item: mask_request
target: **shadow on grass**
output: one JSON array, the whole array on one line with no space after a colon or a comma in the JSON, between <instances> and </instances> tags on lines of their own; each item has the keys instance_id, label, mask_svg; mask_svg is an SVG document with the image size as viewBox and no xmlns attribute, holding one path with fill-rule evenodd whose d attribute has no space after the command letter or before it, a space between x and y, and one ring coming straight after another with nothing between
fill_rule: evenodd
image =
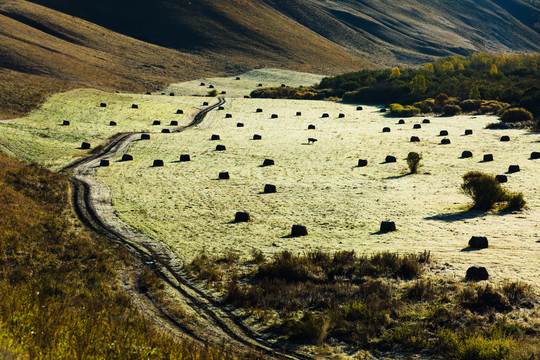
<instances>
[{"instance_id":1,"label":"shadow on grass","mask_svg":"<svg viewBox=\"0 0 540 360\"><path fill-rule=\"evenodd\" d=\"M388 180L397 179L403 178L414 174L412 173L407 173L405 174L397 175L384 178L384 180Z\"/></svg>"},{"instance_id":2,"label":"shadow on grass","mask_svg":"<svg viewBox=\"0 0 540 360\"><path fill-rule=\"evenodd\" d=\"M436 215L423 218L426 220L432 220L448 222L453 222L476 218L484 216L489 212L481 210L471 209L470 210L441 214Z\"/></svg>"},{"instance_id":3,"label":"shadow on grass","mask_svg":"<svg viewBox=\"0 0 540 360\"><path fill-rule=\"evenodd\" d=\"M460 250L462 252L469 252L483 250L480 248L474 248L467 246L469 247L466 247Z\"/></svg>"}]
</instances>

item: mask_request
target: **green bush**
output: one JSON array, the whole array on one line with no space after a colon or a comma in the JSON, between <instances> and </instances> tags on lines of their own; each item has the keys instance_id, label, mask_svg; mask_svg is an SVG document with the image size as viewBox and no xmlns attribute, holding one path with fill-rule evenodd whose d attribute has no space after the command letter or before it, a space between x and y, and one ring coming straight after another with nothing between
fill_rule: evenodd
<instances>
[{"instance_id":1,"label":"green bush","mask_svg":"<svg viewBox=\"0 0 540 360\"><path fill-rule=\"evenodd\" d=\"M433 112L435 106L433 101L426 100L422 101L414 102L413 107L419 108L422 114L431 113Z\"/></svg>"},{"instance_id":2,"label":"green bush","mask_svg":"<svg viewBox=\"0 0 540 360\"><path fill-rule=\"evenodd\" d=\"M521 108L511 108L505 111L504 111L501 117L501 120L506 123L509 123L531 121L533 120L533 117L531 113L525 109Z\"/></svg>"},{"instance_id":3,"label":"green bush","mask_svg":"<svg viewBox=\"0 0 540 360\"><path fill-rule=\"evenodd\" d=\"M474 208L485 210L490 210L496 202L502 201L505 199L506 195L504 190L494 176L476 171L470 171L463 176L464 183L461 185L461 189L465 195L471 197L474 203Z\"/></svg>"},{"instance_id":4,"label":"green bush","mask_svg":"<svg viewBox=\"0 0 540 360\"><path fill-rule=\"evenodd\" d=\"M508 202L507 203L505 207L506 210L519 210L523 209L526 205L526 202L524 198L523 193L519 192L512 192L506 194L506 198L504 199Z\"/></svg>"},{"instance_id":5,"label":"green bush","mask_svg":"<svg viewBox=\"0 0 540 360\"><path fill-rule=\"evenodd\" d=\"M443 114L446 116L453 116L461 114L461 109L458 105L454 105L448 104L443 106Z\"/></svg>"},{"instance_id":6,"label":"green bush","mask_svg":"<svg viewBox=\"0 0 540 360\"><path fill-rule=\"evenodd\" d=\"M218 95L218 91L215 89L212 90L207 93L208 98L209 97L216 97Z\"/></svg>"},{"instance_id":7,"label":"green bush","mask_svg":"<svg viewBox=\"0 0 540 360\"><path fill-rule=\"evenodd\" d=\"M407 159L407 163L410 170L410 173L416 173L420 164L420 160L422 159L422 155L415 152L410 152L408 155Z\"/></svg>"},{"instance_id":8,"label":"green bush","mask_svg":"<svg viewBox=\"0 0 540 360\"><path fill-rule=\"evenodd\" d=\"M481 105L481 100L473 99L469 99L462 101L460 104L461 109L465 112L471 112L479 110Z\"/></svg>"},{"instance_id":9,"label":"green bush","mask_svg":"<svg viewBox=\"0 0 540 360\"><path fill-rule=\"evenodd\" d=\"M400 104L395 103L390 105L390 113L392 116L409 117L420 114L421 110L413 106L409 105L404 106Z\"/></svg>"}]
</instances>

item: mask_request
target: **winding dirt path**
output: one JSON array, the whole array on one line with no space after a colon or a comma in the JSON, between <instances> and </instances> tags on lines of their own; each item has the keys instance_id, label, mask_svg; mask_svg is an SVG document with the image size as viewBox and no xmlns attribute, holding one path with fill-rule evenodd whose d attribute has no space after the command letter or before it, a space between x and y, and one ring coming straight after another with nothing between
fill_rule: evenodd
<instances>
[{"instance_id":1,"label":"winding dirt path","mask_svg":"<svg viewBox=\"0 0 540 360\"><path fill-rule=\"evenodd\" d=\"M95 179L95 169L99 164L100 160L116 158L127 152L132 142L140 140L141 133L125 133L111 140L101 152L78 160L67 166L61 172L69 173L72 186L72 201L75 212L81 221L92 230L114 242L124 244L144 262L153 266L157 275L197 313L201 326L197 326L200 332L190 329L169 315L159 304L152 302L157 308L153 312L159 314L171 327L199 341L209 337L217 338L227 344L243 349L253 349L274 357L289 359L311 359L309 357L270 343L246 326L223 305L194 282L182 268L182 263L166 245L149 237L124 223L114 212L108 187ZM196 113L189 125L176 128L170 132L180 132L200 124L208 113L225 103L225 99L220 98L218 102Z\"/></svg>"}]
</instances>

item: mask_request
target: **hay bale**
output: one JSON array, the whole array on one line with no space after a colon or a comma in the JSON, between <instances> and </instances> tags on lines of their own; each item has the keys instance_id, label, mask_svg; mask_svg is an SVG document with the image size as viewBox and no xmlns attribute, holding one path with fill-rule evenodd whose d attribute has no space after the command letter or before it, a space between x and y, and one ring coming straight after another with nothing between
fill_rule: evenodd
<instances>
[{"instance_id":1,"label":"hay bale","mask_svg":"<svg viewBox=\"0 0 540 360\"><path fill-rule=\"evenodd\" d=\"M327 113L323 113L321 117L324 118L328 118L329 116L329 114Z\"/></svg>"},{"instance_id":2,"label":"hay bale","mask_svg":"<svg viewBox=\"0 0 540 360\"><path fill-rule=\"evenodd\" d=\"M128 154L124 154L121 159L121 161L133 161L133 156Z\"/></svg>"},{"instance_id":3,"label":"hay bale","mask_svg":"<svg viewBox=\"0 0 540 360\"><path fill-rule=\"evenodd\" d=\"M69 126L70 125L70 121L66 120L63 120L62 125L65 126Z\"/></svg>"},{"instance_id":4,"label":"hay bale","mask_svg":"<svg viewBox=\"0 0 540 360\"><path fill-rule=\"evenodd\" d=\"M396 227L395 222L391 221L383 221L381 223L379 232L384 233L386 233L396 231Z\"/></svg>"},{"instance_id":5,"label":"hay bale","mask_svg":"<svg viewBox=\"0 0 540 360\"><path fill-rule=\"evenodd\" d=\"M461 157L462 158L469 158L473 156L472 152L470 151L463 151Z\"/></svg>"},{"instance_id":6,"label":"hay bale","mask_svg":"<svg viewBox=\"0 0 540 360\"><path fill-rule=\"evenodd\" d=\"M244 127L244 124L242 123L237 123L237 127Z\"/></svg>"},{"instance_id":7,"label":"hay bale","mask_svg":"<svg viewBox=\"0 0 540 360\"><path fill-rule=\"evenodd\" d=\"M188 154L181 154L180 157L180 162L186 162L190 161L190 155Z\"/></svg>"},{"instance_id":8,"label":"hay bale","mask_svg":"<svg viewBox=\"0 0 540 360\"><path fill-rule=\"evenodd\" d=\"M106 159L101 159L100 161L100 165L98 166L103 167L108 167L110 165L110 161Z\"/></svg>"},{"instance_id":9,"label":"hay bale","mask_svg":"<svg viewBox=\"0 0 540 360\"><path fill-rule=\"evenodd\" d=\"M264 85L261 83L260 83L256 86L261 87Z\"/></svg>"},{"instance_id":10,"label":"hay bale","mask_svg":"<svg viewBox=\"0 0 540 360\"><path fill-rule=\"evenodd\" d=\"M224 106L220 106L219 105L218 110L224 110L225 109Z\"/></svg>"},{"instance_id":11,"label":"hay bale","mask_svg":"<svg viewBox=\"0 0 540 360\"><path fill-rule=\"evenodd\" d=\"M338 115L338 118L345 118L345 114L341 113Z\"/></svg>"},{"instance_id":12,"label":"hay bale","mask_svg":"<svg viewBox=\"0 0 540 360\"><path fill-rule=\"evenodd\" d=\"M161 121L157 120L154 120L152 124L154 126L156 126L161 125Z\"/></svg>"},{"instance_id":13,"label":"hay bale","mask_svg":"<svg viewBox=\"0 0 540 360\"><path fill-rule=\"evenodd\" d=\"M423 119L422 123L425 124L430 124L430 120L428 119Z\"/></svg>"},{"instance_id":14,"label":"hay bale","mask_svg":"<svg viewBox=\"0 0 540 360\"><path fill-rule=\"evenodd\" d=\"M515 173L520 171L520 169L519 165L510 165L508 171L508 173Z\"/></svg>"},{"instance_id":15,"label":"hay bale","mask_svg":"<svg viewBox=\"0 0 540 360\"><path fill-rule=\"evenodd\" d=\"M286 87L286 85L285 84L281 84L281 87Z\"/></svg>"},{"instance_id":16,"label":"hay bale","mask_svg":"<svg viewBox=\"0 0 540 360\"><path fill-rule=\"evenodd\" d=\"M405 120L404 119L400 119L398 122L398 124L402 125L405 124Z\"/></svg>"},{"instance_id":17,"label":"hay bale","mask_svg":"<svg viewBox=\"0 0 540 360\"><path fill-rule=\"evenodd\" d=\"M118 124L114 121L110 121L109 125L111 126L115 126Z\"/></svg>"},{"instance_id":18,"label":"hay bale","mask_svg":"<svg viewBox=\"0 0 540 360\"><path fill-rule=\"evenodd\" d=\"M473 130L471 129L466 129L464 135L471 135L473 134Z\"/></svg>"},{"instance_id":19,"label":"hay bale","mask_svg":"<svg viewBox=\"0 0 540 360\"><path fill-rule=\"evenodd\" d=\"M302 112L298 111L297 113L296 111L296 116L302 116Z\"/></svg>"},{"instance_id":20,"label":"hay bale","mask_svg":"<svg viewBox=\"0 0 540 360\"><path fill-rule=\"evenodd\" d=\"M508 182L508 177L505 175L496 175L495 178L499 183L504 183Z\"/></svg>"},{"instance_id":21,"label":"hay bale","mask_svg":"<svg viewBox=\"0 0 540 360\"><path fill-rule=\"evenodd\" d=\"M278 117L278 115L276 114L272 114L271 117L271 119L277 119Z\"/></svg>"},{"instance_id":22,"label":"hay bale","mask_svg":"<svg viewBox=\"0 0 540 360\"><path fill-rule=\"evenodd\" d=\"M265 159L263 162L262 166L264 167L269 166L275 165L274 164L274 160L270 159Z\"/></svg>"},{"instance_id":23,"label":"hay bale","mask_svg":"<svg viewBox=\"0 0 540 360\"><path fill-rule=\"evenodd\" d=\"M393 156L388 155L387 157L386 155L385 162L388 163L395 163L397 161L395 157Z\"/></svg>"},{"instance_id":24,"label":"hay bale","mask_svg":"<svg viewBox=\"0 0 540 360\"><path fill-rule=\"evenodd\" d=\"M226 94L226 91L221 91L221 94Z\"/></svg>"},{"instance_id":25,"label":"hay bale","mask_svg":"<svg viewBox=\"0 0 540 360\"><path fill-rule=\"evenodd\" d=\"M91 146L90 143L86 142L82 142L81 147L81 149L90 149Z\"/></svg>"},{"instance_id":26,"label":"hay bale","mask_svg":"<svg viewBox=\"0 0 540 360\"><path fill-rule=\"evenodd\" d=\"M244 99L250 99L250 96L248 95L244 95Z\"/></svg>"},{"instance_id":27,"label":"hay bale","mask_svg":"<svg viewBox=\"0 0 540 360\"><path fill-rule=\"evenodd\" d=\"M316 138L308 138L308 144L313 144L318 141Z\"/></svg>"},{"instance_id":28,"label":"hay bale","mask_svg":"<svg viewBox=\"0 0 540 360\"><path fill-rule=\"evenodd\" d=\"M201 81L200 86L206 86L206 85L203 81L202 83Z\"/></svg>"},{"instance_id":29,"label":"hay bale","mask_svg":"<svg viewBox=\"0 0 540 360\"><path fill-rule=\"evenodd\" d=\"M530 159L540 159L540 152L532 152L530 156Z\"/></svg>"},{"instance_id":30,"label":"hay bale","mask_svg":"<svg viewBox=\"0 0 540 360\"><path fill-rule=\"evenodd\" d=\"M232 118L232 114L227 114L226 113L225 118Z\"/></svg>"},{"instance_id":31,"label":"hay bale","mask_svg":"<svg viewBox=\"0 0 540 360\"><path fill-rule=\"evenodd\" d=\"M413 136L410 138L410 142L420 142L420 141L419 137L415 136Z\"/></svg>"},{"instance_id":32,"label":"hay bale","mask_svg":"<svg viewBox=\"0 0 540 360\"><path fill-rule=\"evenodd\" d=\"M253 140L262 140L262 136L258 134L254 134L253 136Z\"/></svg>"},{"instance_id":33,"label":"hay bale","mask_svg":"<svg viewBox=\"0 0 540 360\"><path fill-rule=\"evenodd\" d=\"M363 110L363 107L362 106L358 106L357 105L356 110L359 111Z\"/></svg>"},{"instance_id":34,"label":"hay bale","mask_svg":"<svg viewBox=\"0 0 540 360\"><path fill-rule=\"evenodd\" d=\"M263 111L263 109L259 108L257 110L256 108L256 113L262 113Z\"/></svg>"},{"instance_id":35,"label":"hay bale","mask_svg":"<svg viewBox=\"0 0 540 360\"><path fill-rule=\"evenodd\" d=\"M452 143L451 142L450 139L446 138L444 138L441 140L441 144L443 145L447 145Z\"/></svg>"},{"instance_id":36,"label":"hay bale","mask_svg":"<svg viewBox=\"0 0 540 360\"><path fill-rule=\"evenodd\" d=\"M162 160L154 160L153 165L153 167L160 167L164 166L164 161Z\"/></svg>"},{"instance_id":37,"label":"hay bale","mask_svg":"<svg viewBox=\"0 0 540 360\"><path fill-rule=\"evenodd\" d=\"M478 267L472 266L467 269L465 279L469 281L477 281L488 280L489 276L489 275L486 268L484 267Z\"/></svg>"},{"instance_id":38,"label":"hay bale","mask_svg":"<svg viewBox=\"0 0 540 360\"><path fill-rule=\"evenodd\" d=\"M211 139L209 139L213 141L217 140L220 140L220 135L214 134L212 136L211 134Z\"/></svg>"},{"instance_id":39,"label":"hay bale","mask_svg":"<svg viewBox=\"0 0 540 360\"><path fill-rule=\"evenodd\" d=\"M161 133L170 133L170 129L163 129L162 128Z\"/></svg>"},{"instance_id":40,"label":"hay bale","mask_svg":"<svg viewBox=\"0 0 540 360\"><path fill-rule=\"evenodd\" d=\"M391 129L388 127L384 127L382 131L383 133L390 132L391 132Z\"/></svg>"},{"instance_id":41,"label":"hay bale","mask_svg":"<svg viewBox=\"0 0 540 360\"><path fill-rule=\"evenodd\" d=\"M143 133L142 135L141 133L141 138L139 139L144 140L150 140L150 134L147 134Z\"/></svg>"},{"instance_id":42,"label":"hay bale","mask_svg":"<svg viewBox=\"0 0 540 360\"><path fill-rule=\"evenodd\" d=\"M138 105L136 104L132 104L131 108L134 109L138 109Z\"/></svg>"},{"instance_id":43,"label":"hay bale","mask_svg":"<svg viewBox=\"0 0 540 360\"><path fill-rule=\"evenodd\" d=\"M240 80L240 77L236 77L235 81L236 80Z\"/></svg>"},{"instance_id":44,"label":"hay bale","mask_svg":"<svg viewBox=\"0 0 540 360\"><path fill-rule=\"evenodd\" d=\"M176 111L176 114L183 114L183 110L179 109Z\"/></svg>"},{"instance_id":45,"label":"hay bale","mask_svg":"<svg viewBox=\"0 0 540 360\"><path fill-rule=\"evenodd\" d=\"M508 142L510 141L510 137L506 135L504 136L502 136L500 140L502 142Z\"/></svg>"},{"instance_id":46,"label":"hay bale","mask_svg":"<svg viewBox=\"0 0 540 360\"><path fill-rule=\"evenodd\" d=\"M448 131L446 130L441 130L439 134L439 136L448 136Z\"/></svg>"},{"instance_id":47,"label":"hay bale","mask_svg":"<svg viewBox=\"0 0 540 360\"><path fill-rule=\"evenodd\" d=\"M230 176L228 172L220 172L218 176L219 179L221 180L230 179Z\"/></svg>"},{"instance_id":48,"label":"hay bale","mask_svg":"<svg viewBox=\"0 0 540 360\"><path fill-rule=\"evenodd\" d=\"M413 127L413 129L420 129L421 128L421 124L414 124Z\"/></svg>"},{"instance_id":49,"label":"hay bale","mask_svg":"<svg viewBox=\"0 0 540 360\"><path fill-rule=\"evenodd\" d=\"M146 92L146 95L151 95L151 92Z\"/></svg>"},{"instance_id":50,"label":"hay bale","mask_svg":"<svg viewBox=\"0 0 540 360\"><path fill-rule=\"evenodd\" d=\"M248 213L246 212L237 212L235 215L235 222L248 222L250 219L250 217Z\"/></svg>"},{"instance_id":51,"label":"hay bale","mask_svg":"<svg viewBox=\"0 0 540 360\"><path fill-rule=\"evenodd\" d=\"M178 121L173 120L170 122L170 126L178 126Z\"/></svg>"},{"instance_id":52,"label":"hay bale","mask_svg":"<svg viewBox=\"0 0 540 360\"><path fill-rule=\"evenodd\" d=\"M365 159L359 159L358 162L358 167L366 167L368 165L368 161Z\"/></svg>"},{"instance_id":53,"label":"hay bale","mask_svg":"<svg viewBox=\"0 0 540 360\"><path fill-rule=\"evenodd\" d=\"M481 236L472 236L468 243L469 247L475 249L479 249L488 248L488 241L487 237Z\"/></svg>"},{"instance_id":54,"label":"hay bale","mask_svg":"<svg viewBox=\"0 0 540 360\"><path fill-rule=\"evenodd\" d=\"M216 147L216 151L225 151L226 149L225 145L217 145Z\"/></svg>"},{"instance_id":55,"label":"hay bale","mask_svg":"<svg viewBox=\"0 0 540 360\"><path fill-rule=\"evenodd\" d=\"M164 91L163 93L162 91L161 95L165 95Z\"/></svg>"},{"instance_id":56,"label":"hay bale","mask_svg":"<svg viewBox=\"0 0 540 360\"><path fill-rule=\"evenodd\" d=\"M209 103L205 101L204 103L203 101L203 106L208 106L209 104Z\"/></svg>"},{"instance_id":57,"label":"hay bale","mask_svg":"<svg viewBox=\"0 0 540 360\"><path fill-rule=\"evenodd\" d=\"M214 85L209 85L209 88L212 89L214 88Z\"/></svg>"},{"instance_id":58,"label":"hay bale","mask_svg":"<svg viewBox=\"0 0 540 360\"><path fill-rule=\"evenodd\" d=\"M102 103L101 102L100 107L107 107L107 104L106 103Z\"/></svg>"},{"instance_id":59,"label":"hay bale","mask_svg":"<svg viewBox=\"0 0 540 360\"><path fill-rule=\"evenodd\" d=\"M309 125L308 126L308 130L315 130L316 129L315 125L311 124Z\"/></svg>"},{"instance_id":60,"label":"hay bale","mask_svg":"<svg viewBox=\"0 0 540 360\"><path fill-rule=\"evenodd\" d=\"M291 231L291 235L292 237L307 236L308 234L306 226L300 225L293 225Z\"/></svg>"},{"instance_id":61,"label":"hay bale","mask_svg":"<svg viewBox=\"0 0 540 360\"><path fill-rule=\"evenodd\" d=\"M276 193L277 191L276 186L271 184L266 184L264 188L264 193Z\"/></svg>"},{"instance_id":62,"label":"hay bale","mask_svg":"<svg viewBox=\"0 0 540 360\"><path fill-rule=\"evenodd\" d=\"M483 159L484 162L488 162L493 161L493 155L491 154L484 154Z\"/></svg>"},{"instance_id":63,"label":"hay bale","mask_svg":"<svg viewBox=\"0 0 540 360\"><path fill-rule=\"evenodd\" d=\"M176 93L172 92L171 91L170 96L175 96L175 94Z\"/></svg>"},{"instance_id":64,"label":"hay bale","mask_svg":"<svg viewBox=\"0 0 540 360\"><path fill-rule=\"evenodd\" d=\"M386 108L382 108L381 110L380 108L380 113L386 113L387 111L387 109Z\"/></svg>"}]
</instances>

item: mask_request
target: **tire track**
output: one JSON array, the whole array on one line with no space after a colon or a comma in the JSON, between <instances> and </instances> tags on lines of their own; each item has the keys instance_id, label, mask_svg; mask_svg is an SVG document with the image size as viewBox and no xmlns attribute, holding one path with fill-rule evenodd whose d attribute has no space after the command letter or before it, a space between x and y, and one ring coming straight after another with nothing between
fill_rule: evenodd
<instances>
[{"instance_id":1,"label":"tire track","mask_svg":"<svg viewBox=\"0 0 540 360\"><path fill-rule=\"evenodd\" d=\"M188 305L199 314L200 318L205 321L213 328L218 328L222 338L244 348L253 349L272 356L285 359L311 359L311 357L296 353L292 349L288 349L274 345L260 338L258 334L247 327L235 316L218 301L198 286L183 270L180 262L172 251L164 244L154 240L135 230L130 228L125 224L114 214L108 190L103 184L98 183L94 176L94 166L100 159L118 156L126 151L132 142L138 140L140 133L125 133L115 138L106 145L101 152L76 161L63 168L60 172L69 172L72 186L72 204L77 215L84 224L96 233L118 243L125 244L145 262L153 265L156 274L181 296L185 299ZM193 119L188 125L175 128L171 132L178 133L197 125L201 123L209 112L226 103L225 99L221 98L217 103L196 113ZM164 317L181 331L196 338L200 337L169 316ZM162 315L166 313L162 308L158 308Z\"/></svg>"}]
</instances>

